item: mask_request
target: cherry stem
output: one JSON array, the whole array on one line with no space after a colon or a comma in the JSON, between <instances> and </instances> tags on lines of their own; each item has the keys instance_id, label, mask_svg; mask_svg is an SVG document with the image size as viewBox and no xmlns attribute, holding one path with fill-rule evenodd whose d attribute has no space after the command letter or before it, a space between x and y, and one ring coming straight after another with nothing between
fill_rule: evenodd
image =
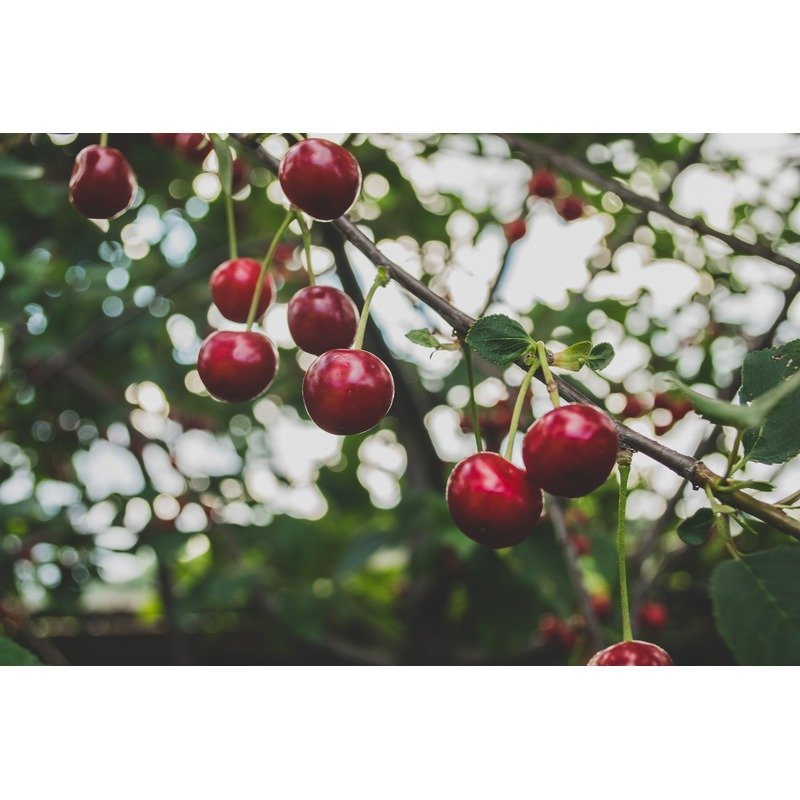
<instances>
[{"instance_id":1,"label":"cherry stem","mask_svg":"<svg viewBox=\"0 0 800 800\"><path fill-rule=\"evenodd\" d=\"M238 250L235 224L233 200L230 191L225 191L224 196L226 215L229 250L230 259L236 259L238 256Z\"/></svg>"},{"instance_id":2,"label":"cherry stem","mask_svg":"<svg viewBox=\"0 0 800 800\"><path fill-rule=\"evenodd\" d=\"M369 313L373 298L378 288L386 284L386 277L380 271L365 297L352 349L357 350L362 349Z\"/></svg>"},{"instance_id":3,"label":"cherry stem","mask_svg":"<svg viewBox=\"0 0 800 800\"><path fill-rule=\"evenodd\" d=\"M314 286L316 282L315 274L312 267L311 254L311 236L310 231L301 212L295 208L295 217L301 230L303 246L306 258L306 263L309 281L309 286Z\"/></svg>"},{"instance_id":4,"label":"cherry stem","mask_svg":"<svg viewBox=\"0 0 800 800\"><path fill-rule=\"evenodd\" d=\"M728 457L724 479L728 479L734 473L735 459L737 458L742 438L742 431L738 429L735 440Z\"/></svg>"},{"instance_id":5,"label":"cherry stem","mask_svg":"<svg viewBox=\"0 0 800 800\"><path fill-rule=\"evenodd\" d=\"M537 344L537 351L541 365L543 376L544 376L547 390L554 408L558 408L561 403L557 385L548 363L547 358L547 354L544 342L540 341Z\"/></svg>"},{"instance_id":6,"label":"cherry stem","mask_svg":"<svg viewBox=\"0 0 800 800\"><path fill-rule=\"evenodd\" d=\"M469 402L472 421L473 432L475 437L477 452L481 452L483 447L478 414L475 396L475 385L474 370L471 351L470 347L462 340L461 344L464 354L470 392Z\"/></svg>"},{"instance_id":7,"label":"cherry stem","mask_svg":"<svg viewBox=\"0 0 800 800\"><path fill-rule=\"evenodd\" d=\"M270 264L281 238L291 222L294 216L293 212L290 208L273 237L263 261L250 306L247 319L247 331L251 330L255 318L259 300L262 291L268 268Z\"/></svg>"},{"instance_id":8,"label":"cherry stem","mask_svg":"<svg viewBox=\"0 0 800 800\"><path fill-rule=\"evenodd\" d=\"M721 510L721 504L717 501L710 486L706 486L705 490L712 511L714 515L715 526L726 547L732 556L737 559L742 558L732 539L730 528L730 520L729 515Z\"/></svg>"},{"instance_id":9,"label":"cherry stem","mask_svg":"<svg viewBox=\"0 0 800 800\"><path fill-rule=\"evenodd\" d=\"M632 636L627 581L626 558L626 511L628 491L628 483L630 471L632 453L627 450L621 450L617 460L619 475L619 498L617 528L617 544L621 610L622 614L622 627L623 641L632 641Z\"/></svg>"},{"instance_id":10,"label":"cherry stem","mask_svg":"<svg viewBox=\"0 0 800 800\"><path fill-rule=\"evenodd\" d=\"M534 360L534 362L526 373L520 385L511 420L508 433L508 438L504 455L505 459L510 461L512 457L515 440L520 418L526 395L532 379L539 365L538 360Z\"/></svg>"},{"instance_id":11,"label":"cherry stem","mask_svg":"<svg viewBox=\"0 0 800 800\"><path fill-rule=\"evenodd\" d=\"M102 147L107 147L108 145L108 140L109 134L107 133L102 133L100 134L99 145Z\"/></svg>"}]
</instances>

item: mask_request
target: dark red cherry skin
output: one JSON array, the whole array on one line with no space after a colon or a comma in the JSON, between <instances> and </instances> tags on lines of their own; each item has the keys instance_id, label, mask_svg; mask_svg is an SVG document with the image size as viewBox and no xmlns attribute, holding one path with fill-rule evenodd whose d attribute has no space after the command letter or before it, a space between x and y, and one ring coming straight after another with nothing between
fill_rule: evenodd
<instances>
[{"instance_id":1,"label":"dark red cherry skin","mask_svg":"<svg viewBox=\"0 0 800 800\"><path fill-rule=\"evenodd\" d=\"M157 145L166 149L173 149L177 135L176 133L152 133L151 136L153 140Z\"/></svg>"},{"instance_id":2,"label":"dark red cherry skin","mask_svg":"<svg viewBox=\"0 0 800 800\"><path fill-rule=\"evenodd\" d=\"M526 223L524 219L518 219L503 225L505 237L508 243L511 244L521 239L525 236L527 229Z\"/></svg>"},{"instance_id":3,"label":"dark red cherry skin","mask_svg":"<svg viewBox=\"0 0 800 800\"><path fill-rule=\"evenodd\" d=\"M557 181L556 176L549 170L545 169L541 169L534 172L529 182L529 193L534 196L545 198L552 198L556 196L557 192Z\"/></svg>"},{"instance_id":4,"label":"dark red cherry skin","mask_svg":"<svg viewBox=\"0 0 800 800\"><path fill-rule=\"evenodd\" d=\"M666 608L663 604L656 602L647 602L642 605L638 617L641 626L652 631L663 631L667 626L669 619L669 615Z\"/></svg>"},{"instance_id":5,"label":"dark red cherry skin","mask_svg":"<svg viewBox=\"0 0 800 800\"><path fill-rule=\"evenodd\" d=\"M596 653L588 662L587 666L674 666L673 661L667 652L657 645L639 640L634 640L615 644Z\"/></svg>"},{"instance_id":6,"label":"dark red cherry skin","mask_svg":"<svg viewBox=\"0 0 800 800\"><path fill-rule=\"evenodd\" d=\"M297 346L305 351L319 356L328 350L348 348L354 340L358 322L358 312L354 302L343 292L331 286L306 286L292 297L288 307L288 324L289 330Z\"/></svg>"},{"instance_id":7,"label":"dark red cherry skin","mask_svg":"<svg viewBox=\"0 0 800 800\"><path fill-rule=\"evenodd\" d=\"M459 462L450 475L446 489L446 500L452 519L461 531L478 543L493 548L502 548L516 545L529 537L541 516L543 500L541 491L529 481L526 473L498 454L489 451L471 455Z\"/></svg>"},{"instance_id":8,"label":"dark red cherry skin","mask_svg":"<svg viewBox=\"0 0 800 800\"><path fill-rule=\"evenodd\" d=\"M213 148L212 144L206 136L202 133L179 133L175 135L174 146L175 150L181 155L188 160L197 163L202 163Z\"/></svg>"},{"instance_id":9,"label":"dark red cherry skin","mask_svg":"<svg viewBox=\"0 0 800 800\"><path fill-rule=\"evenodd\" d=\"M217 399L229 402L242 402L255 398L266 390L274 379L278 365L278 353L272 341L262 334L254 331L219 331L211 334L202 344L199 352L197 366L200 377L209 393Z\"/></svg>"},{"instance_id":10,"label":"dark red cherry skin","mask_svg":"<svg viewBox=\"0 0 800 800\"><path fill-rule=\"evenodd\" d=\"M76 209L90 219L112 219L127 210L134 200L137 188L136 177L129 163L118 149L97 145L90 145L79 152L75 160L69 184L70 200Z\"/></svg>"},{"instance_id":11,"label":"dark red cherry skin","mask_svg":"<svg viewBox=\"0 0 800 800\"><path fill-rule=\"evenodd\" d=\"M249 184L250 176L250 169L248 164L244 161L240 159L235 159L232 164L232 194L237 194L245 188Z\"/></svg>"},{"instance_id":12,"label":"dark red cherry skin","mask_svg":"<svg viewBox=\"0 0 800 800\"><path fill-rule=\"evenodd\" d=\"M250 306L261 269L261 264L254 259L245 257L224 261L212 274L210 280L210 290L213 301L227 320L243 323L247 321ZM276 293L274 281L268 271L263 285L256 313L256 318L261 317L272 303Z\"/></svg>"},{"instance_id":13,"label":"dark red cherry skin","mask_svg":"<svg viewBox=\"0 0 800 800\"><path fill-rule=\"evenodd\" d=\"M364 432L372 428L387 414L394 397L394 382L390 371L378 357L364 350L334 349L326 352L315 360L305 374L302 391L305 407L311 419L323 430L338 435L350 435Z\"/></svg>"},{"instance_id":14,"label":"dark red cherry skin","mask_svg":"<svg viewBox=\"0 0 800 800\"><path fill-rule=\"evenodd\" d=\"M285 154L280 164L278 175L281 186L288 199L303 211L318 220L329 221L342 215L348 211L357 198L361 183L361 172L358 162L346 149L335 143L327 140L311 138L295 143Z\"/></svg>"},{"instance_id":15,"label":"dark red cherry skin","mask_svg":"<svg viewBox=\"0 0 800 800\"><path fill-rule=\"evenodd\" d=\"M616 429L608 416L594 407L580 404L570 404L552 410L540 418L529 428L523 440L523 459L529 478L545 491L557 496L573 498L587 495L605 482L614 466L617 457L618 439Z\"/></svg>"},{"instance_id":16,"label":"dark red cherry skin","mask_svg":"<svg viewBox=\"0 0 800 800\"><path fill-rule=\"evenodd\" d=\"M570 195L560 200L557 204L557 210L560 216L566 221L572 221L578 219L583 216L584 210L584 204L581 198L575 195Z\"/></svg>"},{"instance_id":17,"label":"dark red cherry skin","mask_svg":"<svg viewBox=\"0 0 800 800\"><path fill-rule=\"evenodd\" d=\"M633 395L628 395L626 398L625 405L620 415L624 419L641 417L646 412L646 408L640 399Z\"/></svg>"}]
</instances>

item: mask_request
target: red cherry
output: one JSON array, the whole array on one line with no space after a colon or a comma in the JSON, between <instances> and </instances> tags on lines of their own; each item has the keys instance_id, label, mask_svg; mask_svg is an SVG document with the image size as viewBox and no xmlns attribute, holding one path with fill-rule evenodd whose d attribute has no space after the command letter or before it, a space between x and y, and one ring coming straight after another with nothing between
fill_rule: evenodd
<instances>
[{"instance_id":1,"label":"red cherry","mask_svg":"<svg viewBox=\"0 0 800 800\"><path fill-rule=\"evenodd\" d=\"M588 662L588 666L673 666L673 661L666 651L654 644L638 640L634 640L615 644L596 653Z\"/></svg>"},{"instance_id":2,"label":"red cherry","mask_svg":"<svg viewBox=\"0 0 800 800\"><path fill-rule=\"evenodd\" d=\"M529 428L523 440L523 459L530 479L544 490L559 497L580 497L588 494L604 483L615 464L618 446L617 432L609 417L590 405L572 404L553 409L538 420Z\"/></svg>"},{"instance_id":3,"label":"red cherry","mask_svg":"<svg viewBox=\"0 0 800 800\"><path fill-rule=\"evenodd\" d=\"M529 193L534 196L545 198L552 198L556 196L557 192L557 183L556 176L549 170L545 169L541 169L534 172L529 181Z\"/></svg>"},{"instance_id":4,"label":"red cherry","mask_svg":"<svg viewBox=\"0 0 800 800\"><path fill-rule=\"evenodd\" d=\"M582 534L574 533L569 535L569 540L573 548L576 552L578 556L584 556L590 554L592 549L591 539Z\"/></svg>"},{"instance_id":5,"label":"red cherry","mask_svg":"<svg viewBox=\"0 0 800 800\"><path fill-rule=\"evenodd\" d=\"M610 617L612 609L612 603L611 599L607 594L590 594L590 603L593 610L598 619L605 622Z\"/></svg>"},{"instance_id":6,"label":"red cherry","mask_svg":"<svg viewBox=\"0 0 800 800\"><path fill-rule=\"evenodd\" d=\"M210 280L210 290L213 301L225 318L235 322L243 323L247 321L250 306L262 266L257 260L250 258L238 258L223 262L212 274ZM272 303L276 293L274 281L268 271L263 285L256 313L256 318L261 317Z\"/></svg>"},{"instance_id":7,"label":"red cherry","mask_svg":"<svg viewBox=\"0 0 800 800\"><path fill-rule=\"evenodd\" d=\"M527 231L526 221L521 218L505 224L503 226L504 233L508 243L511 244L523 238Z\"/></svg>"},{"instance_id":8,"label":"red cherry","mask_svg":"<svg viewBox=\"0 0 800 800\"><path fill-rule=\"evenodd\" d=\"M157 145L166 149L173 149L177 134L173 133L152 133L151 136L153 140Z\"/></svg>"},{"instance_id":9,"label":"red cherry","mask_svg":"<svg viewBox=\"0 0 800 800\"><path fill-rule=\"evenodd\" d=\"M669 615L666 608L663 604L656 602L647 602L642 605L638 615L640 624L643 627L655 631L661 631L667 626L669 619Z\"/></svg>"},{"instance_id":10,"label":"red cherry","mask_svg":"<svg viewBox=\"0 0 800 800\"><path fill-rule=\"evenodd\" d=\"M134 200L137 188L136 177L129 163L118 149L97 145L90 145L79 152L75 160L69 184L70 200L76 209L90 219L112 219L128 209Z\"/></svg>"},{"instance_id":11,"label":"red cherry","mask_svg":"<svg viewBox=\"0 0 800 800\"><path fill-rule=\"evenodd\" d=\"M348 348L354 340L358 322L358 312L354 302L343 292L331 286L306 286L292 297L288 307L288 325L291 335L298 347L305 351L319 356L328 350Z\"/></svg>"},{"instance_id":12,"label":"red cherry","mask_svg":"<svg viewBox=\"0 0 800 800\"><path fill-rule=\"evenodd\" d=\"M539 621L539 630L545 644L569 651L573 649L577 640L577 633L568 623L559 619L555 616L551 614L544 614Z\"/></svg>"},{"instance_id":13,"label":"red cherry","mask_svg":"<svg viewBox=\"0 0 800 800\"><path fill-rule=\"evenodd\" d=\"M190 161L197 163L202 163L213 148L212 144L203 133L178 133L175 137L174 146L175 150L182 156Z\"/></svg>"},{"instance_id":14,"label":"red cherry","mask_svg":"<svg viewBox=\"0 0 800 800\"><path fill-rule=\"evenodd\" d=\"M490 452L483 452L468 456L457 464L449 477L446 490L446 500L452 518L459 529L476 542L494 548L502 548L517 545L530 535L542 512L542 492L528 480L526 473L498 454Z\"/></svg>"},{"instance_id":15,"label":"red cherry","mask_svg":"<svg viewBox=\"0 0 800 800\"><path fill-rule=\"evenodd\" d=\"M241 159L235 159L232 164L232 194L237 194L243 190L249 183L250 175L250 168L248 164Z\"/></svg>"},{"instance_id":16,"label":"red cherry","mask_svg":"<svg viewBox=\"0 0 800 800\"><path fill-rule=\"evenodd\" d=\"M277 247L273 256L273 262L277 265L284 266L290 262L294 258L295 248L293 245L286 242L282 242Z\"/></svg>"},{"instance_id":17,"label":"red cherry","mask_svg":"<svg viewBox=\"0 0 800 800\"><path fill-rule=\"evenodd\" d=\"M583 216L584 210L584 204L582 199L575 195L570 195L560 200L557 204L557 211L564 220L569 221L575 220Z\"/></svg>"},{"instance_id":18,"label":"red cherry","mask_svg":"<svg viewBox=\"0 0 800 800\"><path fill-rule=\"evenodd\" d=\"M297 142L285 154L280 164L278 175L281 186L289 201L317 220L329 221L346 213L356 200L361 184L361 172L357 160L343 147L327 140L311 138Z\"/></svg>"},{"instance_id":19,"label":"red cherry","mask_svg":"<svg viewBox=\"0 0 800 800\"><path fill-rule=\"evenodd\" d=\"M197 366L199 374L206 388L213 397L230 402L242 402L252 399L266 390L274 379L278 365L278 353L272 341L262 334L254 331L218 331L208 336L199 349Z\"/></svg>"},{"instance_id":20,"label":"red cherry","mask_svg":"<svg viewBox=\"0 0 800 800\"><path fill-rule=\"evenodd\" d=\"M364 350L334 349L326 352L315 360L305 374L302 390L305 407L311 419L322 429L333 434L346 435L362 433L372 428L387 414L394 397L394 382L390 371L378 357Z\"/></svg>"},{"instance_id":21,"label":"red cherry","mask_svg":"<svg viewBox=\"0 0 800 800\"><path fill-rule=\"evenodd\" d=\"M632 395L628 395L626 398L626 403L620 415L623 419L626 419L640 417L645 413L646 409L644 405L640 399Z\"/></svg>"},{"instance_id":22,"label":"red cherry","mask_svg":"<svg viewBox=\"0 0 800 800\"><path fill-rule=\"evenodd\" d=\"M675 394L667 393L657 393L654 398L654 408L657 408L669 410L672 416L672 424L680 420L693 410L693 405L688 399Z\"/></svg>"}]
</instances>

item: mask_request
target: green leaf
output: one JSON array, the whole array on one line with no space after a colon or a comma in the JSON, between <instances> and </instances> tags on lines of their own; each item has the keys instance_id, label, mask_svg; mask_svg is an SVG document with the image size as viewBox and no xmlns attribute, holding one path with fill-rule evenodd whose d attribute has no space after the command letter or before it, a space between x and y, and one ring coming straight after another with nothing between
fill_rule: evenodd
<instances>
[{"instance_id":1,"label":"green leaf","mask_svg":"<svg viewBox=\"0 0 800 800\"><path fill-rule=\"evenodd\" d=\"M405 338L418 345L436 350L442 349L443 345L438 341L428 329L422 328L413 330L407 333Z\"/></svg>"},{"instance_id":2,"label":"green leaf","mask_svg":"<svg viewBox=\"0 0 800 800\"><path fill-rule=\"evenodd\" d=\"M466 336L466 342L473 348L476 353L487 360L500 365L508 365L520 358L535 347L535 343L518 322L504 315L490 315L479 320L472 326Z\"/></svg>"},{"instance_id":3,"label":"green leaf","mask_svg":"<svg viewBox=\"0 0 800 800\"><path fill-rule=\"evenodd\" d=\"M566 369L573 371L579 371L586 364L592 350L592 345L590 341L582 341L572 345L565 350L554 354L553 366Z\"/></svg>"},{"instance_id":4,"label":"green leaf","mask_svg":"<svg viewBox=\"0 0 800 800\"><path fill-rule=\"evenodd\" d=\"M34 666L42 664L33 654L18 645L10 639L5 637L0 637L0 666Z\"/></svg>"},{"instance_id":5,"label":"green leaf","mask_svg":"<svg viewBox=\"0 0 800 800\"><path fill-rule=\"evenodd\" d=\"M742 437L745 450L751 460L768 464L784 463L800 453L800 427L796 424L800 409L800 340L795 340L779 347L756 351L745 358L742 368L742 385L739 394L742 401L755 401L752 405L766 408L766 414Z\"/></svg>"},{"instance_id":6,"label":"green leaf","mask_svg":"<svg viewBox=\"0 0 800 800\"><path fill-rule=\"evenodd\" d=\"M218 161L218 172L223 191L227 194L231 194L233 174L232 169L232 157L230 147L225 140L222 139L219 134L211 133L210 135Z\"/></svg>"},{"instance_id":7,"label":"green leaf","mask_svg":"<svg viewBox=\"0 0 800 800\"><path fill-rule=\"evenodd\" d=\"M37 180L43 176L44 170L42 166L29 164L16 159L6 154L0 154L0 178L4 178L22 180Z\"/></svg>"},{"instance_id":8,"label":"green leaf","mask_svg":"<svg viewBox=\"0 0 800 800\"><path fill-rule=\"evenodd\" d=\"M615 354L612 344L603 342L596 345L592 348L586 360L586 364L593 370L598 371L607 367L611 362Z\"/></svg>"},{"instance_id":9,"label":"green leaf","mask_svg":"<svg viewBox=\"0 0 800 800\"><path fill-rule=\"evenodd\" d=\"M785 547L721 563L712 574L710 588L718 630L740 664L753 665L800 665L800 581L796 578L800 572L800 547Z\"/></svg>"},{"instance_id":10,"label":"green leaf","mask_svg":"<svg viewBox=\"0 0 800 800\"><path fill-rule=\"evenodd\" d=\"M710 538L710 527L714 521L714 515L710 508L701 508L688 518L681 521L677 527L677 534L684 543L694 546L698 546L704 544Z\"/></svg>"}]
</instances>

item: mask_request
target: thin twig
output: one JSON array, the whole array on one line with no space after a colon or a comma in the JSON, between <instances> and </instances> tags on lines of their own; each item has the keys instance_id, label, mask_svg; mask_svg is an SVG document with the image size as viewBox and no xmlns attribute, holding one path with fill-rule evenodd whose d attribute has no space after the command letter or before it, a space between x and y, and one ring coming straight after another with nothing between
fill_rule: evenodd
<instances>
[{"instance_id":1,"label":"thin twig","mask_svg":"<svg viewBox=\"0 0 800 800\"><path fill-rule=\"evenodd\" d=\"M556 539L563 552L570 579L582 614L585 619L591 645L596 651L603 646L603 638L602 629L595 612L578 563L575 550L570 541L562 507L559 499L550 495L546 495L546 501L548 513L554 528Z\"/></svg>"},{"instance_id":2,"label":"thin twig","mask_svg":"<svg viewBox=\"0 0 800 800\"><path fill-rule=\"evenodd\" d=\"M721 231L709 225L701 219L691 218L679 213L663 202L640 194L630 189L619 180L602 176L580 160L534 141L511 134L497 133L512 149L522 154L528 159L545 161L564 172L569 173L601 189L615 193L626 203L635 208L656 213L699 234L714 237L728 246L734 253L760 257L785 267L800 275L800 262L774 250L771 246L762 242L748 242L732 234Z\"/></svg>"}]
</instances>

